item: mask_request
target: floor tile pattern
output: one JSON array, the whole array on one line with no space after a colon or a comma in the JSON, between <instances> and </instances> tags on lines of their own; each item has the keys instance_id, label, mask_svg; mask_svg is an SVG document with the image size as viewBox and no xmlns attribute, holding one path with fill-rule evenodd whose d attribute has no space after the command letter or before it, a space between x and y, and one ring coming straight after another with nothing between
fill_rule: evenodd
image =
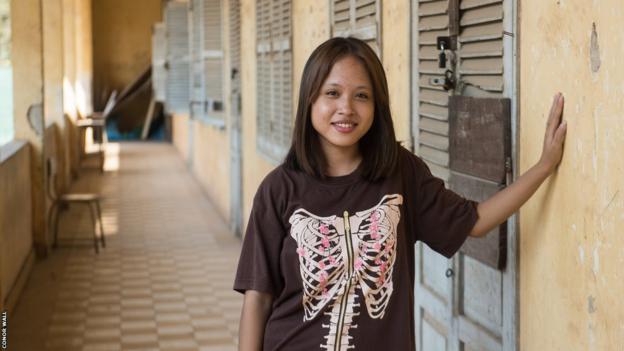
<instances>
[{"instance_id":1,"label":"floor tile pattern","mask_svg":"<svg viewBox=\"0 0 624 351\"><path fill-rule=\"evenodd\" d=\"M235 350L242 297L231 289L241 242L232 236L224 222L192 176L177 152L170 144L150 143L109 144L105 174L90 171L83 172L72 187L72 191L98 191L104 195L103 213L107 245L97 256L89 240L90 219L85 209L71 207L61 215L60 248L51 252L48 258L37 262L11 320L9 340L11 350L199 350L222 351Z\"/></svg>"}]
</instances>

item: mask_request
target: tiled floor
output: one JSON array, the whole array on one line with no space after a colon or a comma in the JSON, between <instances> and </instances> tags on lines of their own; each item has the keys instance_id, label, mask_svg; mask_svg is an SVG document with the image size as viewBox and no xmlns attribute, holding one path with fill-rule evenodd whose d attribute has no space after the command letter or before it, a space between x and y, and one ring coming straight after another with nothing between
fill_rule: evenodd
<instances>
[{"instance_id":1,"label":"tiled floor","mask_svg":"<svg viewBox=\"0 0 624 351\"><path fill-rule=\"evenodd\" d=\"M72 207L61 215L61 245L47 259L37 262L10 322L9 350L232 350L236 349L237 329L242 297L231 289L241 242L230 234L227 227L190 174L181 158L170 144L144 143L109 144L105 175L90 171L84 172L74 185L73 191L99 191L104 195L103 212L107 246L97 256L89 239L89 216L85 209Z\"/></svg>"}]
</instances>

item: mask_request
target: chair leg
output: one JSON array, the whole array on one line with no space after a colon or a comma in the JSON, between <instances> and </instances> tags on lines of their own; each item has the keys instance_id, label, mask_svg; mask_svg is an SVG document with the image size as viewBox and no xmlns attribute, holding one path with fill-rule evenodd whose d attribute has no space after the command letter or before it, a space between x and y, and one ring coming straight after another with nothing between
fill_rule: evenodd
<instances>
[{"instance_id":1,"label":"chair leg","mask_svg":"<svg viewBox=\"0 0 624 351\"><path fill-rule=\"evenodd\" d=\"M60 210L58 207L58 201L53 201L52 205L48 214L47 223L47 229L51 229L55 230L52 227L52 222L55 218L55 216L58 216L58 211ZM54 231L53 236L53 248L56 248L56 243L57 245L56 238L56 234Z\"/></svg>"},{"instance_id":2,"label":"chair leg","mask_svg":"<svg viewBox=\"0 0 624 351\"><path fill-rule=\"evenodd\" d=\"M105 236L103 226L103 222L101 209L99 201L96 201L95 204L99 220L100 228L100 232L101 238L100 236L102 247L106 248Z\"/></svg>"},{"instance_id":3,"label":"chair leg","mask_svg":"<svg viewBox=\"0 0 624 351\"><path fill-rule=\"evenodd\" d=\"M60 209L61 203L56 203L57 210L55 211L54 224L54 238L53 247L56 248L57 246L58 233L59 221L60 216L61 208Z\"/></svg>"},{"instance_id":4,"label":"chair leg","mask_svg":"<svg viewBox=\"0 0 624 351\"><path fill-rule=\"evenodd\" d=\"M93 227L93 238L94 246L96 254L99 254L99 248L97 234L96 230L97 226L95 213L95 209L93 207L91 202L88 202L87 205L89 207L89 211L92 219Z\"/></svg>"}]
</instances>

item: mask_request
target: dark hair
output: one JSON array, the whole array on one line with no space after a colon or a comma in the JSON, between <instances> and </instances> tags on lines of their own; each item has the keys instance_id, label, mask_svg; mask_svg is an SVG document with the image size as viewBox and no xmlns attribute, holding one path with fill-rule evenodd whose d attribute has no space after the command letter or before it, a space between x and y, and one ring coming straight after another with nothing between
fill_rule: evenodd
<instances>
[{"instance_id":1,"label":"dark hair","mask_svg":"<svg viewBox=\"0 0 624 351\"><path fill-rule=\"evenodd\" d=\"M291 146L284 163L287 168L299 170L322 179L326 177L327 162L321 148L318 133L311 124L311 106L318 96L321 87L336 62L345 57L351 56L361 61L368 74L373 87L374 107L374 117L372 125L368 131L359 141L359 148L363 158L362 175L365 179L373 182L389 175L396 167L399 149L399 145L396 140L390 109L387 82L383 67L375 52L365 42L351 37L347 38L337 37L325 41L313 51L304 68L301 81L297 111Z\"/></svg>"}]
</instances>

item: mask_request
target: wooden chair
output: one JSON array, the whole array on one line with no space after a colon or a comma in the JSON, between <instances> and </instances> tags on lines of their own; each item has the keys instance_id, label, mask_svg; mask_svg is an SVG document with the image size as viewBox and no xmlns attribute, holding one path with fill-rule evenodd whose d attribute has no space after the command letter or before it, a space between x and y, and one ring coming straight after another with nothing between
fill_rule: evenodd
<instances>
[{"instance_id":1,"label":"wooden chair","mask_svg":"<svg viewBox=\"0 0 624 351\"><path fill-rule=\"evenodd\" d=\"M91 115L77 120L76 125L79 130L80 157L80 161L86 156L85 149L86 131L90 128L93 132L94 136L99 133L100 137L100 141L98 143L98 150L97 154L100 159L99 166L100 171L104 172L104 163L105 157L104 152L105 146L108 141L106 130L106 121L109 115L115 106L116 102L117 92L115 89L109 97L103 111L101 112L95 112Z\"/></svg>"},{"instance_id":2,"label":"wooden chair","mask_svg":"<svg viewBox=\"0 0 624 351\"><path fill-rule=\"evenodd\" d=\"M58 228L60 211L63 206L68 206L72 204L83 204L87 206L89 210L93 224L93 242L96 254L99 254L99 248L97 230L97 223L99 219L100 239L102 247L106 247L100 204L101 195L93 193L65 193L57 196L56 179L57 170L56 161L51 157L46 159L46 169L48 182L47 191L47 195L52 203L48 217L48 223L54 222L54 236L53 247L56 248L58 243Z\"/></svg>"}]
</instances>

